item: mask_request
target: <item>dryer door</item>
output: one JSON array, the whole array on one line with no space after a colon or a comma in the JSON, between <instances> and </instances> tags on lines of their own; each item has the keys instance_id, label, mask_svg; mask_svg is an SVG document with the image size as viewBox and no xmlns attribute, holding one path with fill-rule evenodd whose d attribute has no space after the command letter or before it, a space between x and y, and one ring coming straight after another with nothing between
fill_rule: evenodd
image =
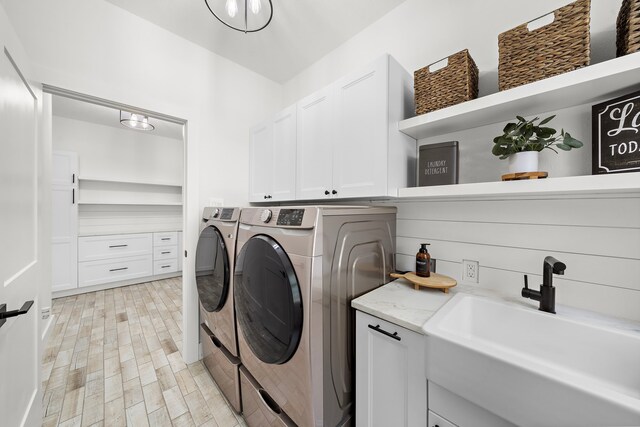
<instances>
[{"instance_id":1,"label":"dryer door","mask_svg":"<svg viewBox=\"0 0 640 427\"><path fill-rule=\"evenodd\" d=\"M230 275L230 264L226 246L223 238L219 230L214 225L209 225L204 228L201 233L199 239L196 252L196 283L201 305L208 312L216 312L222 309L227 298L229 289Z\"/></svg>"},{"instance_id":2,"label":"dryer door","mask_svg":"<svg viewBox=\"0 0 640 427\"><path fill-rule=\"evenodd\" d=\"M236 261L234 295L237 319L244 338L253 352L261 361L271 364L282 364L289 360L295 352L299 343L303 325L303 311L301 290L292 263L282 247L271 237L264 235L257 235L247 241L240 252Z\"/></svg>"}]
</instances>

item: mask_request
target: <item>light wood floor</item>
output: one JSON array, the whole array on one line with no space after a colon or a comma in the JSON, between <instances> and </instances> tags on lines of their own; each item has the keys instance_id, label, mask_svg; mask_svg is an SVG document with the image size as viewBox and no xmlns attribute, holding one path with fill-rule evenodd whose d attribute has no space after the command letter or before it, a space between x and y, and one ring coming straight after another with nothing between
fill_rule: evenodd
<instances>
[{"instance_id":1,"label":"light wood floor","mask_svg":"<svg viewBox=\"0 0 640 427\"><path fill-rule=\"evenodd\" d=\"M241 417L235 415L200 361L186 366L181 357L182 338L181 327L181 278L176 278L57 299L53 301L52 312L55 317L55 325L43 357L43 407L44 413L43 426L218 426L223 427L246 426Z\"/></svg>"}]
</instances>

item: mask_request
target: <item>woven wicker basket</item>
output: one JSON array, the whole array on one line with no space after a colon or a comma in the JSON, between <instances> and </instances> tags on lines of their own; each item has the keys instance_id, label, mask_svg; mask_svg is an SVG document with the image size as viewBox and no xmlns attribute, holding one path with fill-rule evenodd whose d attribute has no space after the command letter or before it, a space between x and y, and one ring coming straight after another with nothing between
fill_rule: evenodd
<instances>
[{"instance_id":1,"label":"woven wicker basket","mask_svg":"<svg viewBox=\"0 0 640 427\"><path fill-rule=\"evenodd\" d=\"M616 42L617 48L617 56L619 57L631 53L636 52L640 50L640 0L624 0L617 19L617 38Z\"/></svg>"},{"instance_id":2,"label":"woven wicker basket","mask_svg":"<svg viewBox=\"0 0 640 427\"><path fill-rule=\"evenodd\" d=\"M415 71L414 76L415 103L417 115L426 113L477 98L478 94L478 68L466 49L448 57ZM449 63L443 68L431 72L429 67L447 59Z\"/></svg>"},{"instance_id":3,"label":"woven wicker basket","mask_svg":"<svg viewBox=\"0 0 640 427\"><path fill-rule=\"evenodd\" d=\"M521 25L499 35L499 66L498 70L500 90L505 90L525 84L567 72L589 65L590 61L590 0L578 0L553 12L554 18L553 22L537 29L529 30L527 25L541 18Z\"/></svg>"}]
</instances>

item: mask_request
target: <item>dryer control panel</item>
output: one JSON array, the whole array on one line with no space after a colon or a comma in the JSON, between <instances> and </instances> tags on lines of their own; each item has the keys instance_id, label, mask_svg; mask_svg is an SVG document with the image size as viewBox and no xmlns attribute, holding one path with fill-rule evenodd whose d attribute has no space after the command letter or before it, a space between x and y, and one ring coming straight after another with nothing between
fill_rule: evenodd
<instances>
[{"instance_id":1,"label":"dryer control panel","mask_svg":"<svg viewBox=\"0 0 640 427\"><path fill-rule=\"evenodd\" d=\"M304 213L305 209L281 209L278 216L277 221L277 225L290 226L301 226L303 221Z\"/></svg>"}]
</instances>

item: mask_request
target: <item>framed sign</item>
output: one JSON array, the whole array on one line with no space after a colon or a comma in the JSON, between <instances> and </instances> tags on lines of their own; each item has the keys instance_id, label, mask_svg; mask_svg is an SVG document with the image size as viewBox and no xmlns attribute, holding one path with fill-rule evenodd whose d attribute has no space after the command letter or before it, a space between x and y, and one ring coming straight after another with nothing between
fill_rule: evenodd
<instances>
[{"instance_id":1,"label":"framed sign","mask_svg":"<svg viewBox=\"0 0 640 427\"><path fill-rule=\"evenodd\" d=\"M418 186L426 186L458 184L458 141L452 141L420 146L418 152Z\"/></svg>"},{"instance_id":2,"label":"framed sign","mask_svg":"<svg viewBox=\"0 0 640 427\"><path fill-rule=\"evenodd\" d=\"M593 151L592 164L592 174L601 174L640 171L640 91L592 106L592 122L593 134L592 147Z\"/></svg>"}]
</instances>

